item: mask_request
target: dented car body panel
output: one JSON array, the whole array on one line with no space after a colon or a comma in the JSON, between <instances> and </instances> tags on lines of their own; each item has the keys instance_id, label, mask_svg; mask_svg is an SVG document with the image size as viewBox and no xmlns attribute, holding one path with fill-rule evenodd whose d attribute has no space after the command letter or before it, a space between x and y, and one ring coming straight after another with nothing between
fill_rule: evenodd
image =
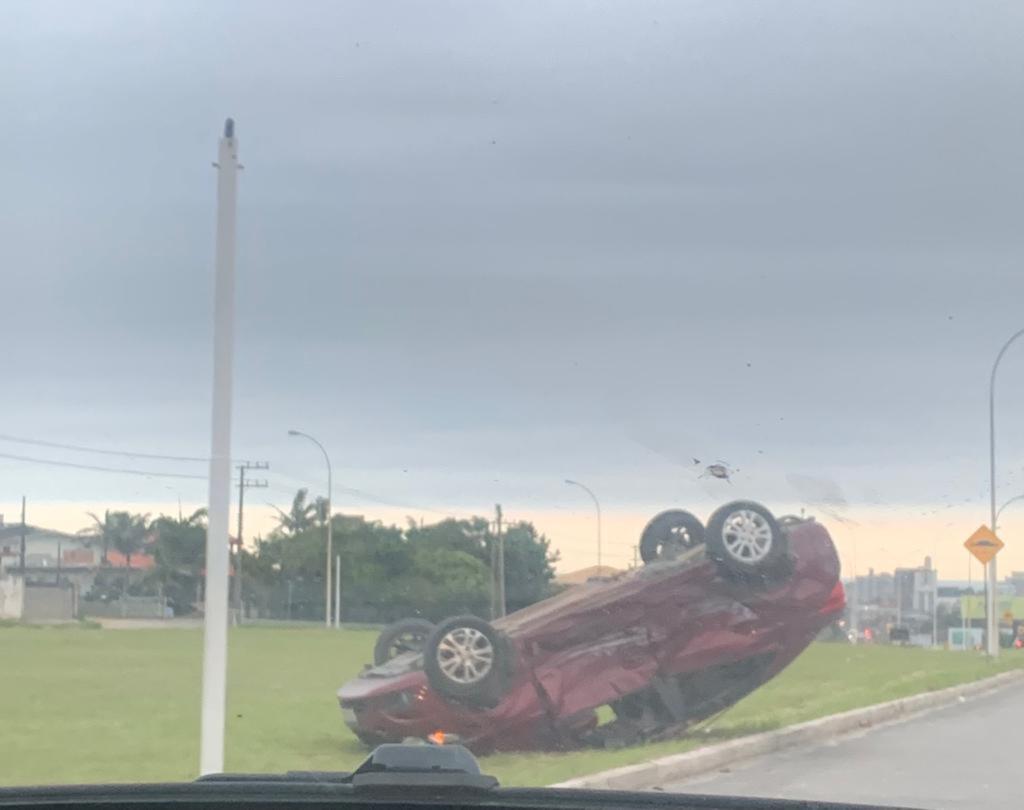
<instances>
[{"instance_id":1,"label":"dented car body panel","mask_svg":"<svg viewBox=\"0 0 1024 810\"><path fill-rule=\"evenodd\" d=\"M596 725L596 707L625 700L655 702L663 726L684 726L725 708L785 668L845 608L837 553L825 527L811 519L787 523L787 571L761 582L727 575L699 546L672 560L659 561L606 580L592 581L493 622L507 649L507 670L502 693L486 704L448 699L433 690L422 668L422 653L407 653L379 667L369 668L337 692L347 724L366 742L397 741L443 731L478 751L560 748L582 745Z\"/></svg>"}]
</instances>

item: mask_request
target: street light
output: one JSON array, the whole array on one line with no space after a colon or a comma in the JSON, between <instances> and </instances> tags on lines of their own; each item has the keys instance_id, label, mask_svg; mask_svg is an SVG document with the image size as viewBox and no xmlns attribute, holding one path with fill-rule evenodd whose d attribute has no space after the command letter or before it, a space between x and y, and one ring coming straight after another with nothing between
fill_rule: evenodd
<instances>
[{"instance_id":1,"label":"street light","mask_svg":"<svg viewBox=\"0 0 1024 810\"><path fill-rule=\"evenodd\" d=\"M1019 501L1024 500L1024 494L1020 494L1009 499L1001 505L996 512L995 519L997 523L1000 516L1005 508L1006 508L1013 503ZM993 531L997 531L997 526L992 526Z\"/></svg>"},{"instance_id":2,"label":"street light","mask_svg":"<svg viewBox=\"0 0 1024 810\"><path fill-rule=\"evenodd\" d=\"M327 468L327 510L326 533L326 566L325 589L325 626L331 628L331 607L332 601L331 597L332 545L332 513L331 506L332 484L332 470L329 456L325 448L318 440L306 433L295 430L288 430L289 436L306 438L317 446L323 454ZM336 618L340 613L340 603L335 612Z\"/></svg>"},{"instance_id":3,"label":"street light","mask_svg":"<svg viewBox=\"0 0 1024 810\"><path fill-rule=\"evenodd\" d=\"M990 430L990 492L991 528L994 533L997 519L996 496L995 426L995 384L997 372L1002 358L1011 345L1024 334L1024 328L1016 332L1003 344L994 361L990 377L989 402ZM997 657L999 652L998 625L995 613L997 578L996 560L994 556L988 564L986 582L986 643L988 656Z\"/></svg>"},{"instance_id":4,"label":"street light","mask_svg":"<svg viewBox=\"0 0 1024 810\"><path fill-rule=\"evenodd\" d=\"M565 478L564 484L579 487L589 494L593 501L596 509L597 523L597 563L599 570L602 562L601 545L601 510L599 501L593 491L585 485L579 482Z\"/></svg>"}]
</instances>

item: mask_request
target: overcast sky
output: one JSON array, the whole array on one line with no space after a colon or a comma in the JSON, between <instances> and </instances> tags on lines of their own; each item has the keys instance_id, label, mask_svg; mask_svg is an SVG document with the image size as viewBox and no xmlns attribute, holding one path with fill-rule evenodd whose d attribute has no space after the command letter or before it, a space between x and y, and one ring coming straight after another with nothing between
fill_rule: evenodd
<instances>
[{"instance_id":1,"label":"overcast sky","mask_svg":"<svg viewBox=\"0 0 1024 810\"><path fill-rule=\"evenodd\" d=\"M317 449L284 435L291 426L315 434L333 453L339 507L483 511L499 500L514 509L588 511L584 495L561 483L568 476L590 483L611 513L691 505L699 512L735 495L844 515L889 508L899 517L950 503L976 503L980 523L987 494L987 378L999 344L1024 323L1024 6L1010 2L525 2L192 3L6 2L0 10L0 251L3 285L0 434L122 450L204 456L209 446L215 155L225 116L235 117L245 171L240 180L235 455L271 461L269 501L323 477ZM0 503L144 501L204 500L205 482L113 475L0 458ZM999 389L1003 499L1024 486L1024 341L1006 360ZM101 456L0 441L0 454L205 475L204 465ZM696 478L703 465L721 459L737 470L733 484Z\"/></svg>"}]
</instances>

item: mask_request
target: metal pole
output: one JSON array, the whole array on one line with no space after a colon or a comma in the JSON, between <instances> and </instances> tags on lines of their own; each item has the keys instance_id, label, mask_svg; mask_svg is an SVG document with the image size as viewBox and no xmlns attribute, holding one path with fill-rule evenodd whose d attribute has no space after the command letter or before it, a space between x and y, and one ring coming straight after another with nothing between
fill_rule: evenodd
<instances>
[{"instance_id":1,"label":"metal pole","mask_svg":"<svg viewBox=\"0 0 1024 810\"><path fill-rule=\"evenodd\" d=\"M26 498L23 494L22 500L21 511L20 544L20 573L24 579L25 574L26 560Z\"/></svg>"},{"instance_id":2,"label":"metal pole","mask_svg":"<svg viewBox=\"0 0 1024 810\"><path fill-rule=\"evenodd\" d=\"M211 449L209 481L208 526L206 544L206 578L200 755L200 773L205 774L223 772L226 686L229 540L228 533L231 478L230 457L234 312L235 240L238 143L234 136L234 121L227 119L218 152L218 189L214 318L214 356Z\"/></svg>"},{"instance_id":3,"label":"metal pole","mask_svg":"<svg viewBox=\"0 0 1024 810\"><path fill-rule=\"evenodd\" d=\"M968 614L970 610L971 599L973 594L971 558L971 553L967 552L968 566L968 594L962 605L962 619L963 641L963 650L967 651L967 642Z\"/></svg>"},{"instance_id":4,"label":"metal pole","mask_svg":"<svg viewBox=\"0 0 1024 810\"><path fill-rule=\"evenodd\" d=\"M335 587L334 598L334 626L340 629L340 611L341 589L341 559L340 555L335 555L335 572L334 583Z\"/></svg>"},{"instance_id":5,"label":"metal pole","mask_svg":"<svg viewBox=\"0 0 1024 810\"><path fill-rule=\"evenodd\" d=\"M241 620L241 571L244 503L245 477L246 465L242 464L238 468L240 477L239 482L238 509L237 545L235 556L234 587L234 595L233 602L235 611L233 624L237 626Z\"/></svg>"},{"instance_id":6,"label":"metal pole","mask_svg":"<svg viewBox=\"0 0 1024 810\"><path fill-rule=\"evenodd\" d=\"M1003 511L1011 504L1018 501L1024 500L1024 493L1013 497L1009 499L1000 506L996 513L995 519L997 524ZM998 529L996 525L991 528L994 532L998 533Z\"/></svg>"},{"instance_id":7,"label":"metal pole","mask_svg":"<svg viewBox=\"0 0 1024 810\"><path fill-rule=\"evenodd\" d=\"M897 598L896 609L896 626L897 628L901 627L902 613L902 588L897 581L897 587L896 594Z\"/></svg>"},{"instance_id":8,"label":"metal pole","mask_svg":"<svg viewBox=\"0 0 1024 810\"><path fill-rule=\"evenodd\" d=\"M587 492L594 502L596 511L597 523L597 564L600 569L602 563L602 524L600 503L592 490L582 483L568 479L564 479L567 485L577 486Z\"/></svg>"},{"instance_id":9,"label":"metal pole","mask_svg":"<svg viewBox=\"0 0 1024 810\"><path fill-rule=\"evenodd\" d=\"M327 466L327 499L326 549L325 584L325 627L331 628L331 601L332 593L331 582L332 578L331 573L333 560L332 545L332 469L329 456L323 445L316 439L310 435L296 430L289 430L288 435L303 437L311 441L319 448L323 455Z\"/></svg>"},{"instance_id":10,"label":"metal pole","mask_svg":"<svg viewBox=\"0 0 1024 810\"><path fill-rule=\"evenodd\" d=\"M498 598L498 541L496 533L490 545L490 580L491 584L490 593L490 616L492 620L499 617Z\"/></svg>"},{"instance_id":11,"label":"metal pole","mask_svg":"<svg viewBox=\"0 0 1024 810\"><path fill-rule=\"evenodd\" d=\"M995 381L1000 362L1011 344L1024 334L1024 328L1016 332L1003 344L994 361L990 377L989 404L990 428L990 491L991 527L994 533L997 519L996 500L996 463L995 448L996 444L995 421ZM986 582L986 648L989 656L997 657L999 653L998 622L995 613L996 602L995 595L997 584L997 570L995 558L988 564Z\"/></svg>"},{"instance_id":12,"label":"metal pole","mask_svg":"<svg viewBox=\"0 0 1024 810\"><path fill-rule=\"evenodd\" d=\"M506 614L505 571L504 542L504 538L502 530L502 511L500 505L496 505L496 537L498 553L497 578L497 592L498 616L503 618Z\"/></svg>"},{"instance_id":13,"label":"metal pole","mask_svg":"<svg viewBox=\"0 0 1024 810\"><path fill-rule=\"evenodd\" d=\"M852 643L855 645L859 643L859 618L858 613L859 591L859 585L856 574L854 574L852 585L850 604L850 627L852 638Z\"/></svg>"},{"instance_id":14,"label":"metal pole","mask_svg":"<svg viewBox=\"0 0 1024 810\"><path fill-rule=\"evenodd\" d=\"M853 543L853 582L852 597L850 601L851 631L853 638L853 644L859 644L859 584L858 575L857 554L858 546L856 534L854 534Z\"/></svg>"}]
</instances>

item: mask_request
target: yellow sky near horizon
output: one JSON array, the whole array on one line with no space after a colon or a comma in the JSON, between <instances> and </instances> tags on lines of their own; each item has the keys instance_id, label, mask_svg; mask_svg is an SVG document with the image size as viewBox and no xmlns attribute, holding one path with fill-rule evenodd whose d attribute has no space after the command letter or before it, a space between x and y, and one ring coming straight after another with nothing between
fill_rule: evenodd
<instances>
[{"instance_id":1,"label":"yellow sky near horizon","mask_svg":"<svg viewBox=\"0 0 1024 810\"><path fill-rule=\"evenodd\" d=\"M860 507L848 509L841 521L821 514L817 518L828 528L839 551L845 575L864 573L870 568L887 572L898 566L920 565L926 555L932 557L942 579L967 579L969 556L962 543L986 518L984 506L964 505L924 515L920 507ZM561 556L557 569L563 573L597 563L596 522L592 513L549 509L519 509L505 507L506 520L528 520L549 537ZM27 523L72 533L89 525L88 511L99 512L109 508L154 514L177 514L178 502L141 502L93 504L70 502L30 502ZM631 563L639 535L653 512L607 509L603 513L602 563L623 569ZM999 557L1000 576L1024 567L1024 544L1013 541L1024 531L1024 509L1017 516L1008 511L1001 521L1000 535L1007 545ZM435 511L428 512L389 507L344 510L390 524L404 525L408 518L429 523L443 518ZM267 534L276 524L274 510L263 503L245 507L245 534L248 541L256 534ZM20 503L0 503L0 512L9 526L20 520ZM204 504L184 503L182 507L186 515ZM979 579L981 566L975 562L971 565L973 579ZM237 518L233 511L231 526L234 532ZM452 513L466 515L465 508Z\"/></svg>"}]
</instances>

